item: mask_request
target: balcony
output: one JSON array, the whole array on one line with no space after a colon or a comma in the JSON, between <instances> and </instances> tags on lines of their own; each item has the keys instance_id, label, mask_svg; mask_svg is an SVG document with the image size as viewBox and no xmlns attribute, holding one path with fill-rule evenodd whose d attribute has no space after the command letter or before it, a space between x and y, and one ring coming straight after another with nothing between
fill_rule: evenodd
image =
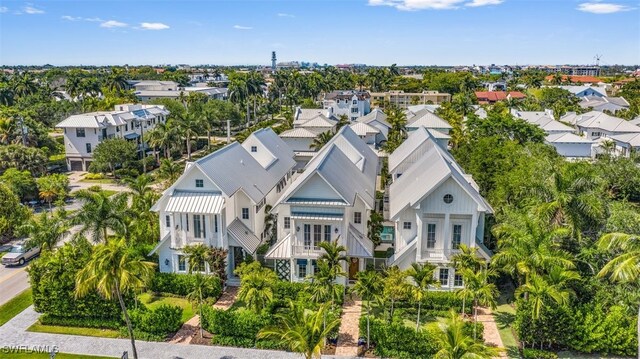
<instances>
[{"instance_id":1,"label":"balcony","mask_svg":"<svg viewBox=\"0 0 640 359\"><path fill-rule=\"evenodd\" d=\"M318 246L306 246L294 245L293 248L293 255L295 256L314 257L319 257L323 252L324 254L324 250Z\"/></svg>"},{"instance_id":2,"label":"balcony","mask_svg":"<svg viewBox=\"0 0 640 359\"><path fill-rule=\"evenodd\" d=\"M447 249L429 249L423 248L421 255L422 259L426 261L433 260L450 261L452 256L460 252L459 249L445 248Z\"/></svg>"}]
</instances>

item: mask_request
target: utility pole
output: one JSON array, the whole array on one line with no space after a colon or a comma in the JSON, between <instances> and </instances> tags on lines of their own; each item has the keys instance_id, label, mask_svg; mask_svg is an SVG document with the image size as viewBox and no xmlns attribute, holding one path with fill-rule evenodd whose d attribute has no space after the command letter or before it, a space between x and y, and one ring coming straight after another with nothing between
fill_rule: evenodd
<instances>
[{"instance_id":1,"label":"utility pole","mask_svg":"<svg viewBox=\"0 0 640 359\"><path fill-rule=\"evenodd\" d=\"M27 139L26 137L28 129L25 128L24 122L24 118L21 116L18 117L19 121L19 123L21 130L22 143L26 148L27 144Z\"/></svg>"},{"instance_id":2,"label":"utility pole","mask_svg":"<svg viewBox=\"0 0 640 359\"><path fill-rule=\"evenodd\" d=\"M145 158L146 153L144 141L144 124L146 123L146 119L142 121L138 121L140 125L141 131L140 145L142 150L142 155L143 173L147 174L146 173L146 163Z\"/></svg>"},{"instance_id":3,"label":"utility pole","mask_svg":"<svg viewBox=\"0 0 640 359\"><path fill-rule=\"evenodd\" d=\"M226 122L227 138L227 144L231 143L230 142L231 129L230 120L227 120Z\"/></svg>"}]
</instances>

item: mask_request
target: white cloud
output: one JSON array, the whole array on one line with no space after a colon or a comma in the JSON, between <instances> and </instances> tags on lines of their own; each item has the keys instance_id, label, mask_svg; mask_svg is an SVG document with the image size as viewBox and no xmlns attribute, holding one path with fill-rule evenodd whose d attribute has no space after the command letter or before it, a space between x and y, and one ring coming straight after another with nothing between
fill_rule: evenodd
<instances>
[{"instance_id":1,"label":"white cloud","mask_svg":"<svg viewBox=\"0 0 640 359\"><path fill-rule=\"evenodd\" d=\"M23 7L23 9L24 13L29 14L41 14L45 13L45 11L34 7L30 5Z\"/></svg>"},{"instance_id":2,"label":"white cloud","mask_svg":"<svg viewBox=\"0 0 640 359\"><path fill-rule=\"evenodd\" d=\"M277 16L280 17L284 17L295 18L295 15L286 13L278 13Z\"/></svg>"},{"instance_id":3,"label":"white cloud","mask_svg":"<svg viewBox=\"0 0 640 359\"><path fill-rule=\"evenodd\" d=\"M107 20L109 21L105 21L100 24L100 27L107 28L119 28L126 27L129 25L128 24L114 20Z\"/></svg>"},{"instance_id":4,"label":"white cloud","mask_svg":"<svg viewBox=\"0 0 640 359\"><path fill-rule=\"evenodd\" d=\"M460 3L464 2L464 0L369 0L368 4L371 6L390 6L403 11L410 11L432 9L440 10L447 9L456 9Z\"/></svg>"},{"instance_id":5,"label":"white cloud","mask_svg":"<svg viewBox=\"0 0 640 359\"><path fill-rule=\"evenodd\" d=\"M78 21L97 22L102 22L105 21L101 19L96 17L93 18L77 17L72 16L68 15L63 15L65 16L61 16L61 19L69 21Z\"/></svg>"},{"instance_id":6,"label":"white cloud","mask_svg":"<svg viewBox=\"0 0 640 359\"><path fill-rule=\"evenodd\" d=\"M6 7L2 6L0 8L0 13L6 13L10 10Z\"/></svg>"},{"instance_id":7,"label":"white cloud","mask_svg":"<svg viewBox=\"0 0 640 359\"><path fill-rule=\"evenodd\" d=\"M251 30L254 28L252 27L238 25L234 25L233 27L234 29L243 30Z\"/></svg>"},{"instance_id":8,"label":"white cloud","mask_svg":"<svg viewBox=\"0 0 640 359\"><path fill-rule=\"evenodd\" d=\"M466 5L464 6L473 7L478 7L490 5L498 5L504 2L504 0L472 0L472 2L464 4Z\"/></svg>"},{"instance_id":9,"label":"white cloud","mask_svg":"<svg viewBox=\"0 0 640 359\"><path fill-rule=\"evenodd\" d=\"M629 7L624 5L611 3L593 2L583 3L579 4L577 9L580 11L592 13L597 14L607 14L614 13L631 10Z\"/></svg>"},{"instance_id":10,"label":"white cloud","mask_svg":"<svg viewBox=\"0 0 640 359\"><path fill-rule=\"evenodd\" d=\"M168 29L171 27L167 25L162 23L154 23L144 22L140 24L140 28L146 30L161 30Z\"/></svg>"}]
</instances>

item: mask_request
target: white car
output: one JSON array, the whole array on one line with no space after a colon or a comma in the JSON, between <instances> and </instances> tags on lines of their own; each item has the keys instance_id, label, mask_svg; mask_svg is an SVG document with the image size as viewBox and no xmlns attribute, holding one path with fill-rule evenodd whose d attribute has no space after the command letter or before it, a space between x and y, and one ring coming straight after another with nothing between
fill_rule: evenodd
<instances>
[{"instance_id":1,"label":"white car","mask_svg":"<svg viewBox=\"0 0 640 359\"><path fill-rule=\"evenodd\" d=\"M1 260L2 264L6 266L17 265L23 265L29 260L39 255L40 253L40 247L27 248L23 242L21 242L16 244L12 245L10 251L3 256Z\"/></svg>"}]
</instances>

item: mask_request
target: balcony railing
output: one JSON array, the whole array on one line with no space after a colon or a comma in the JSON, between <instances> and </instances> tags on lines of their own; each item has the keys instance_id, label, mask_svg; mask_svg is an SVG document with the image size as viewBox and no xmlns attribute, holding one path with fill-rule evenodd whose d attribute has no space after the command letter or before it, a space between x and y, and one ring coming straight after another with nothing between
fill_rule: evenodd
<instances>
[{"instance_id":1,"label":"balcony railing","mask_svg":"<svg viewBox=\"0 0 640 359\"><path fill-rule=\"evenodd\" d=\"M311 245L309 246L302 245L302 246L298 245L294 245L293 248L294 255L299 256L318 256L325 252L324 251L324 250L318 246Z\"/></svg>"},{"instance_id":2,"label":"balcony railing","mask_svg":"<svg viewBox=\"0 0 640 359\"><path fill-rule=\"evenodd\" d=\"M422 258L425 260L450 260L453 255L459 253L459 249L445 248L447 249L439 249L423 248L422 253Z\"/></svg>"}]
</instances>

